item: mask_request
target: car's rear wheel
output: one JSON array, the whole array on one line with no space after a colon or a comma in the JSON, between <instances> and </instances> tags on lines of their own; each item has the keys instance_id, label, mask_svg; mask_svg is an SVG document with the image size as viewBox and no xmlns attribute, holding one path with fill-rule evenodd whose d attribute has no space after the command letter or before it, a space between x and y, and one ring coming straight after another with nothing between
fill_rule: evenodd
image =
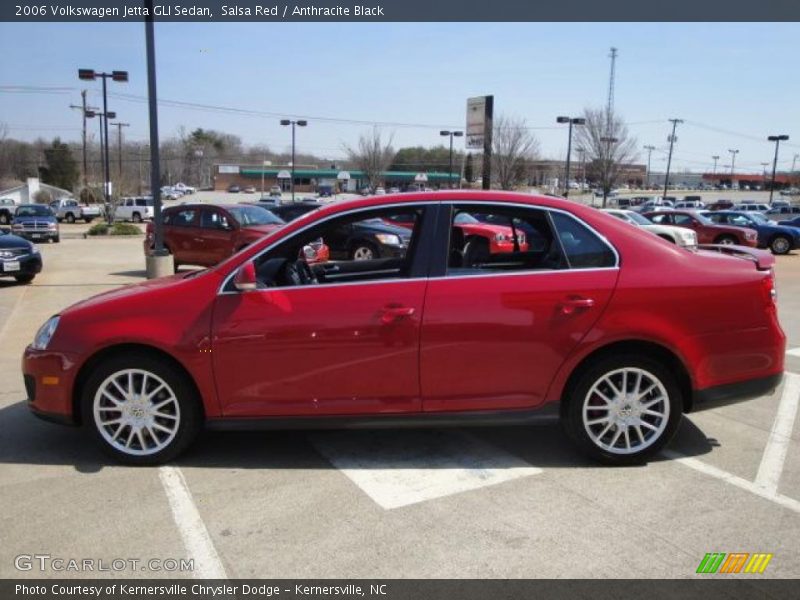
<instances>
[{"instance_id":1,"label":"car's rear wheel","mask_svg":"<svg viewBox=\"0 0 800 600\"><path fill-rule=\"evenodd\" d=\"M734 236L728 235L722 235L715 239L714 243L724 245L733 245L737 244L737 240Z\"/></svg>"},{"instance_id":2,"label":"car's rear wheel","mask_svg":"<svg viewBox=\"0 0 800 600\"><path fill-rule=\"evenodd\" d=\"M359 242L353 246L350 254L351 260L372 260L379 257L379 254L377 248L371 244L366 242Z\"/></svg>"},{"instance_id":3,"label":"car's rear wheel","mask_svg":"<svg viewBox=\"0 0 800 600\"><path fill-rule=\"evenodd\" d=\"M65 220L69 223L75 223L75 216L71 213L67 213L65 217Z\"/></svg>"},{"instance_id":4,"label":"car's rear wheel","mask_svg":"<svg viewBox=\"0 0 800 600\"><path fill-rule=\"evenodd\" d=\"M567 433L580 449L594 459L607 464L621 465L641 463L658 452L673 437L681 418L682 399L679 386L670 369L657 360L638 355L624 355L605 358L590 364L581 371L568 393L562 413L562 423Z\"/></svg>"},{"instance_id":5,"label":"car's rear wheel","mask_svg":"<svg viewBox=\"0 0 800 600\"><path fill-rule=\"evenodd\" d=\"M780 255L787 254L791 249L792 244L790 239L786 236L782 235L776 235L770 242L770 249L772 253L776 255Z\"/></svg>"},{"instance_id":6,"label":"car's rear wheel","mask_svg":"<svg viewBox=\"0 0 800 600\"><path fill-rule=\"evenodd\" d=\"M201 428L202 416L199 399L191 383L182 371L168 362L145 353L132 353L114 357L100 364L93 372L83 389L82 410L84 424L105 451L121 462L139 465L159 464L170 460L185 450L195 438Z\"/></svg>"},{"instance_id":7,"label":"car's rear wheel","mask_svg":"<svg viewBox=\"0 0 800 600\"><path fill-rule=\"evenodd\" d=\"M135 223L140 223L142 222L142 218L139 212L134 212L132 216L132 221Z\"/></svg>"},{"instance_id":8,"label":"car's rear wheel","mask_svg":"<svg viewBox=\"0 0 800 600\"><path fill-rule=\"evenodd\" d=\"M0 213L0 225L8 225L10 222L10 216L6 213Z\"/></svg>"}]
</instances>

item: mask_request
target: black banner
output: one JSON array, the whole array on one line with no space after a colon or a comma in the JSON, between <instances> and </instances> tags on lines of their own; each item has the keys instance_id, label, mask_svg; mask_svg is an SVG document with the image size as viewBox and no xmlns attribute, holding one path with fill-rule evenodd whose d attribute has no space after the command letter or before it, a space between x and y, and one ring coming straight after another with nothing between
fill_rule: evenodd
<instances>
[{"instance_id":1,"label":"black banner","mask_svg":"<svg viewBox=\"0 0 800 600\"><path fill-rule=\"evenodd\" d=\"M363 0L359 3L350 3L345 0L315 0L297 4L264 0L170 0L154 2L153 15L157 21L239 22L342 22L533 22L580 21L605 22L667 21L703 22L726 21L800 21L800 3L795 0L762 0L756 3L749 0L671 0L667 2L635 0L485 0ZM143 0L4 0L0 5L0 21L18 22L121 21L142 21L146 15Z\"/></svg>"},{"instance_id":2,"label":"black banner","mask_svg":"<svg viewBox=\"0 0 800 600\"><path fill-rule=\"evenodd\" d=\"M610 600L635 599L660 600L701 597L705 600L787 599L796 591L796 583L790 580L767 580L746 576L710 576L689 580L399 580L119 580L0 580L0 597L4 600L18 599L41 600L79 600L92 598L102 600L235 600L281 598L293 600L312 598L316 600L439 600L508 600L521 598L587 600Z\"/></svg>"}]
</instances>

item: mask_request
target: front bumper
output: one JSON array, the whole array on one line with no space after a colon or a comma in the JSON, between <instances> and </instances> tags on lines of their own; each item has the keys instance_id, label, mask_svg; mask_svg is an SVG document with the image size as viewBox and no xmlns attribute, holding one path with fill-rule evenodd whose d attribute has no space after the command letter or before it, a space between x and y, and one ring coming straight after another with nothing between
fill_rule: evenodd
<instances>
[{"instance_id":1,"label":"front bumper","mask_svg":"<svg viewBox=\"0 0 800 600\"><path fill-rule=\"evenodd\" d=\"M35 242L53 240L59 238L59 230L45 230L12 230L13 234L28 240Z\"/></svg>"},{"instance_id":2,"label":"front bumper","mask_svg":"<svg viewBox=\"0 0 800 600\"><path fill-rule=\"evenodd\" d=\"M42 260L40 254L29 254L17 257L5 259L0 259L0 276L5 276L34 275L40 273L42 269ZM11 270L10 268L15 263L19 264L19 269Z\"/></svg>"},{"instance_id":3,"label":"front bumper","mask_svg":"<svg viewBox=\"0 0 800 600\"><path fill-rule=\"evenodd\" d=\"M75 424L77 420L73 406L73 391L78 368L76 355L60 352L35 350L29 346L25 349L22 359L22 369L28 400L28 405L33 413L47 420L62 423Z\"/></svg>"}]
</instances>

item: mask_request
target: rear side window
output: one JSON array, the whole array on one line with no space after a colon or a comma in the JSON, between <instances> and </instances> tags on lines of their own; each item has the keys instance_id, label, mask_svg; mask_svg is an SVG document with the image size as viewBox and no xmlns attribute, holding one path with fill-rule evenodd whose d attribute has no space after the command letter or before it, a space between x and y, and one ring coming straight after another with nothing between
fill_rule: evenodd
<instances>
[{"instance_id":1,"label":"rear side window","mask_svg":"<svg viewBox=\"0 0 800 600\"><path fill-rule=\"evenodd\" d=\"M553 212L551 217L565 253L570 268L574 269L587 268L602 268L615 266L616 262L615 254L609 245L587 227L575 219L564 214Z\"/></svg>"}]
</instances>

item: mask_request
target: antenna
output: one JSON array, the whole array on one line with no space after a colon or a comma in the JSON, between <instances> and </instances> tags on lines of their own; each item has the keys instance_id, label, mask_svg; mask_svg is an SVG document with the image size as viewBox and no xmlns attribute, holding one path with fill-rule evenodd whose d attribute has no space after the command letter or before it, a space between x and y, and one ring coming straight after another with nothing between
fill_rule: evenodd
<instances>
[{"instance_id":1,"label":"antenna","mask_svg":"<svg viewBox=\"0 0 800 600\"><path fill-rule=\"evenodd\" d=\"M607 108L607 122L610 124L611 117L613 113L614 107L615 77L615 66L618 50L616 47L610 47L610 55L611 60Z\"/></svg>"}]
</instances>

